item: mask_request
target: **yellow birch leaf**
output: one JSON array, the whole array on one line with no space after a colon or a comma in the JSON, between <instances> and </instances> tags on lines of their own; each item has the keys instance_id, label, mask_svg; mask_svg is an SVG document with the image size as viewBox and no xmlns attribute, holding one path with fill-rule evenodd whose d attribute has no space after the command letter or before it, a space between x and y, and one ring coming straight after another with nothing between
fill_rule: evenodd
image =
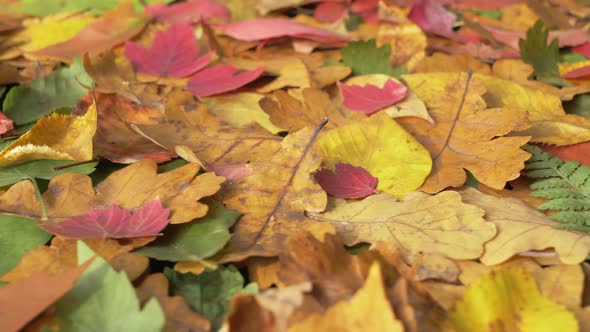
<instances>
[{"instance_id":1,"label":"yellow birch leaf","mask_svg":"<svg viewBox=\"0 0 590 332\"><path fill-rule=\"evenodd\" d=\"M409 91L405 99L381 110L391 117L394 118L411 116L418 117L433 123L433 120L430 116L423 101L412 91ZM368 84L374 85L380 88L382 88L388 80L392 80L397 83L401 83L399 81L387 75L381 74L370 74L366 75L362 75L353 77L344 82L348 85L357 85L364 86Z\"/></svg>"},{"instance_id":2,"label":"yellow birch leaf","mask_svg":"<svg viewBox=\"0 0 590 332\"><path fill-rule=\"evenodd\" d=\"M93 159L93 137L96 131L97 125L97 113L96 106L94 103L83 116L68 115L64 115L56 113L42 117L30 130L0 152L0 166L21 162L42 159L85 161Z\"/></svg>"},{"instance_id":3,"label":"yellow birch leaf","mask_svg":"<svg viewBox=\"0 0 590 332\"><path fill-rule=\"evenodd\" d=\"M412 262L421 254L435 254L454 259L471 259L480 257L484 252L484 244L496 235L496 226L483 219L484 211L477 206L462 203L460 193L453 191L445 191L433 196L418 192L406 196L403 201L397 202L394 196L386 194L372 195L360 201L341 204L324 213L308 213L308 216L316 220L333 224L347 246L363 242L370 243L382 242L380 245L393 249L398 248L408 262Z\"/></svg>"},{"instance_id":4,"label":"yellow birch leaf","mask_svg":"<svg viewBox=\"0 0 590 332\"><path fill-rule=\"evenodd\" d=\"M265 96L255 93L235 93L233 94L204 98L200 98L207 106L210 111L219 118L236 127L241 127L256 123L273 134L279 133L282 129L274 125L270 120L270 116L259 106L259 101Z\"/></svg>"},{"instance_id":5,"label":"yellow birch leaf","mask_svg":"<svg viewBox=\"0 0 590 332\"><path fill-rule=\"evenodd\" d=\"M368 331L399 332L403 331L403 325L395 316L386 295L379 263L374 263L371 267L366 281L362 288L357 291L350 301L342 301L331 307L323 314L313 314L297 324L291 326L287 331L291 332L324 331L346 331L355 332Z\"/></svg>"},{"instance_id":6,"label":"yellow birch leaf","mask_svg":"<svg viewBox=\"0 0 590 332\"><path fill-rule=\"evenodd\" d=\"M522 269L508 268L483 276L469 286L463 297L450 312L446 331L455 331L459 332L476 331L482 332L489 331L553 332L551 331L572 332L578 330L578 323L573 313L567 310L565 306L556 303L544 297L539 291L533 277Z\"/></svg>"},{"instance_id":7,"label":"yellow birch leaf","mask_svg":"<svg viewBox=\"0 0 590 332\"><path fill-rule=\"evenodd\" d=\"M402 126L429 150L433 160L432 172L420 190L425 192L436 193L450 186L457 187L462 186L466 180L465 170L469 170L481 183L496 189L503 189L506 182L517 178L524 167L524 162L531 156L519 148L530 140L527 136L513 137L501 137L513 131L528 128L527 114L525 110L511 107L497 108L490 108L482 98L487 94L484 82L475 75L471 76L464 73L432 73L426 74L405 75L404 79L408 85L426 104L434 120L434 124L415 118L408 117L397 119L398 123Z\"/></svg>"},{"instance_id":8,"label":"yellow birch leaf","mask_svg":"<svg viewBox=\"0 0 590 332\"><path fill-rule=\"evenodd\" d=\"M498 235L485 245L485 252L480 261L487 265L495 265L503 262L515 255L522 252L534 250L543 250L549 248L553 248L563 263L568 264L577 264L585 260L590 250L590 236L585 233L556 229L553 227L559 223L550 219L543 213L519 200L511 198L499 198L484 194L472 188L467 188L461 191L461 195L464 202L475 205L485 210L485 216L486 220L497 225Z\"/></svg>"},{"instance_id":9,"label":"yellow birch leaf","mask_svg":"<svg viewBox=\"0 0 590 332\"><path fill-rule=\"evenodd\" d=\"M429 152L411 135L392 119L383 113L329 131L318 140L317 149L327 168L334 169L336 163L341 162L363 167L380 180L377 189L399 197L420 187L430 172L432 164Z\"/></svg>"}]
</instances>

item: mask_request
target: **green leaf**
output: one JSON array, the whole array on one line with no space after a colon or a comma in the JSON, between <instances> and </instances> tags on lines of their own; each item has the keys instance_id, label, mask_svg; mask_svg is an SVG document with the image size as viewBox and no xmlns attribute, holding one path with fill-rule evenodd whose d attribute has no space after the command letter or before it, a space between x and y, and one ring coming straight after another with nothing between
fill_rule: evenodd
<instances>
[{"instance_id":1,"label":"green leaf","mask_svg":"<svg viewBox=\"0 0 590 332\"><path fill-rule=\"evenodd\" d=\"M502 15L502 12L499 10L485 10L469 9L468 11L480 16L486 17L497 20L501 19Z\"/></svg>"},{"instance_id":2,"label":"green leaf","mask_svg":"<svg viewBox=\"0 0 590 332\"><path fill-rule=\"evenodd\" d=\"M212 256L224 247L231 237L229 229L236 221L241 216L239 212L226 208L219 202L212 201L209 205L210 209L206 217L187 223L167 226L164 232L164 236L160 237L155 241L146 246L140 248L133 253L136 253L161 260L174 261L198 261Z\"/></svg>"},{"instance_id":3,"label":"green leaf","mask_svg":"<svg viewBox=\"0 0 590 332\"><path fill-rule=\"evenodd\" d=\"M403 67L393 69L390 63L391 47L389 44L385 44L380 47L377 47L375 39L371 39L367 41L359 41L348 43L348 45L341 50L343 63L347 66L351 67L353 76L376 73L389 75L394 77L398 77L403 74L407 73L407 69Z\"/></svg>"},{"instance_id":4,"label":"green leaf","mask_svg":"<svg viewBox=\"0 0 590 332\"><path fill-rule=\"evenodd\" d=\"M544 25L542 20L537 20L533 27L529 28L527 31L525 40L521 39L519 41L520 54L523 61L533 66L537 80L558 86L565 86L570 85L567 81L561 78L558 66L559 56L559 47L557 39L553 39L548 46L548 36L549 30Z\"/></svg>"},{"instance_id":5,"label":"green leaf","mask_svg":"<svg viewBox=\"0 0 590 332\"><path fill-rule=\"evenodd\" d=\"M222 324L230 308L229 299L238 292L251 294L258 292L258 287L254 282L244 288L244 279L235 266L229 265L227 266L219 266L217 270L207 270L197 276L191 273L184 274L180 273L168 268L163 271L170 283L170 287L171 295L177 295L183 297L191 307L194 310L208 319L211 323L212 327L212 331L216 331Z\"/></svg>"},{"instance_id":6,"label":"green leaf","mask_svg":"<svg viewBox=\"0 0 590 332\"><path fill-rule=\"evenodd\" d=\"M12 216L0 215L0 275L5 274L17 265L20 260L27 252L48 241L53 235L46 232L39 228L34 220L27 218Z\"/></svg>"},{"instance_id":7,"label":"green leaf","mask_svg":"<svg viewBox=\"0 0 590 332\"><path fill-rule=\"evenodd\" d=\"M563 106L565 110L568 114L575 114L581 116L590 118L590 94L582 94L580 95L576 95L571 101L563 102Z\"/></svg>"},{"instance_id":8,"label":"green leaf","mask_svg":"<svg viewBox=\"0 0 590 332\"><path fill-rule=\"evenodd\" d=\"M582 165L578 162L572 161L567 162L544 151L540 147L527 145L522 148L533 155L525 164L526 176L539 179L529 186L534 191L530 194L535 197L540 197L549 200L539 206L537 209L559 211L549 217L560 222L555 228L581 231L590 233L590 166Z\"/></svg>"},{"instance_id":9,"label":"green leaf","mask_svg":"<svg viewBox=\"0 0 590 332\"><path fill-rule=\"evenodd\" d=\"M74 173L89 174L93 172L97 164L96 162L66 168L62 170L54 171L53 168L56 167L68 165L73 163L73 161L55 160L36 160L18 164L0 167L0 187L12 184L20 181L26 179L34 178L50 180L58 175L66 173Z\"/></svg>"},{"instance_id":10,"label":"green leaf","mask_svg":"<svg viewBox=\"0 0 590 332\"><path fill-rule=\"evenodd\" d=\"M571 50L563 49L565 50L560 50L559 57L559 62L562 63L574 63L584 61L588 59L584 55L574 52Z\"/></svg>"},{"instance_id":11,"label":"green leaf","mask_svg":"<svg viewBox=\"0 0 590 332\"><path fill-rule=\"evenodd\" d=\"M157 300L153 298L141 310L134 288L124 272L117 272L102 258L98 256L81 241L77 241L78 265L95 256L94 261L78 280L72 289L61 299L56 303L57 313L57 318L61 331L142 332L160 331L164 325L165 321L164 314Z\"/></svg>"},{"instance_id":12,"label":"green leaf","mask_svg":"<svg viewBox=\"0 0 590 332\"><path fill-rule=\"evenodd\" d=\"M467 186L477 189L479 189L479 183L475 177L469 170L465 169L467 178L465 184Z\"/></svg>"},{"instance_id":13,"label":"green leaf","mask_svg":"<svg viewBox=\"0 0 590 332\"><path fill-rule=\"evenodd\" d=\"M48 76L36 80L28 87L19 86L11 89L7 95L3 105L4 113L17 125L21 125L33 122L37 120L42 116L50 113L58 108L74 106L87 92L87 87L92 85L92 80L86 73L80 59L76 59L70 67L63 67L58 69Z\"/></svg>"}]
</instances>

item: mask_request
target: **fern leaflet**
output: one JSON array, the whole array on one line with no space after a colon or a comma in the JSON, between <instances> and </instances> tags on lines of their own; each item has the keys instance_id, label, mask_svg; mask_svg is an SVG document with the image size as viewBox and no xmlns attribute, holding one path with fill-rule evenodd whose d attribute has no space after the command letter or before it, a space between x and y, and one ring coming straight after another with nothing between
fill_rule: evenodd
<instances>
[{"instance_id":1,"label":"fern leaflet","mask_svg":"<svg viewBox=\"0 0 590 332\"><path fill-rule=\"evenodd\" d=\"M574 161L566 162L559 158L555 157L536 146L527 145L522 148L533 155L526 163L525 168L527 177L539 179L529 187L534 190L530 195L550 200L538 206L538 209L558 211L549 218L561 223L556 228L581 231L590 233L590 166L586 166Z\"/></svg>"}]
</instances>

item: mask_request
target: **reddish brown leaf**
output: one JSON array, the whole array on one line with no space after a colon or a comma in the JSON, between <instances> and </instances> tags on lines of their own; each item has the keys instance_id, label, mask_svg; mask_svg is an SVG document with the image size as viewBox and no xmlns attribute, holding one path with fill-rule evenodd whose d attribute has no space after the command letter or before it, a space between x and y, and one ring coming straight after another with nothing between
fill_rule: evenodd
<instances>
[{"instance_id":1,"label":"reddish brown leaf","mask_svg":"<svg viewBox=\"0 0 590 332\"><path fill-rule=\"evenodd\" d=\"M322 169L314 174L315 179L326 192L334 197L354 199L363 198L376 192L376 187L378 183L378 179L372 176L368 171L361 167L356 167L352 165L339 162L335 166L336 172L326 169Z\"/></svg>"},{"instance_id":2,"label":"reddish brown leaf","mask_svg":"<svg viewBox=\"0 0 590 332\"><path fill-rule=\"evenodd\" d=\"M187 87L196 97L205 97L234 90L255 80L264 72L264 67L260 67L254 70L243 72L235 75L237 69L230 65L221 65L205 69L192 76Z\"/></svg>"}]
</instances>

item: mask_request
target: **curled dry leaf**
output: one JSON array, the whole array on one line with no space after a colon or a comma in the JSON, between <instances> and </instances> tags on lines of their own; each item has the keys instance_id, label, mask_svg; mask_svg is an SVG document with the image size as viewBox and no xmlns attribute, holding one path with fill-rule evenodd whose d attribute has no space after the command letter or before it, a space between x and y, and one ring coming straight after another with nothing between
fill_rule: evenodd
<instances>
[{"instance_id":1,"label":"curled dry leaf","mask_svg":"<svg viewBox=\"0 0 590 332\"><path fill-rule=\"evenodd\" d=\"M358 202L340 204L325 213L307 213L311 218L332 224L348 246L364 242L373 243L378 242L399 249L408 262L414 261L420 253L429 254L436 254L455 259L471 259L480 257L484 252L484 244L496 236L496 226L483 219L484 211L476 206L462 202L460 194L453 191L446 191L433 196L419 193L407 196L399 203L393 196L386 194L374 195Z\"/></svg>"},{"instance_id":2,"label":"curled dry leaf","mask_svg":"<svg viewBox=\"0 0 590 332\"><path fill-rule=\"evenodd\" d=\"M485 210L485 216L486 220L495 224L498 230L498 235L485 245L485 252L481 258L482 262L487 265L494 265L505 261L514 255L523 252L533 250L543 250L549 248L553 248L563 263L568 264L577 264L583 261L590 251L590 236L584 233L561 230L553 228L557 223L541 212L516 199L508 198L503 199L484 194L472 188L466 188L460 192L464 202L475 205Z\"/></svg>"},{"instance_id":3,"label":"curled dry leaf","mask_svg":"<svg viewBox=\"0 0 590 332\"><path fill-rule=\"evenodd\" d=\"M26 161L43 159L87 161L93 159L92 140L97 128L97 114L96 105L93 104L84 116L64 115L56 113L41 118L28 132L21 136L0 152L0 166Z\"/></svg>"},{"instance_id":4,"label":"curled dry leaf","mask_svg":"<svg viewBox=\"0 0 590 332\"><path fill-rule=\"evenodd\" d=\"M304 211L322 212L327 205L327 195L313 179L311 173L317 169L321 161L312 148L314 142L323 124L313 129L307 128L286 137L282 143L280 150L269 159L252 164L253 174L225 184L220 193L222 200L228 207L243 213L243 215L235 226L233 235L225 249L221 253L220 260L225 262L240 260L252 256L274 256L285 250L284 240L294 229L308 229L319 236L334 231L330 225L315 222L305 216Z\"/></svg>"},{"instance_id":5,"label":"curled dry leaf","mask_svg":"<svg viewBox=\"0 0 590 332\"><path fill-rule=\"evenodd\" d=\"M481 183L496 189L502 189L508 181L516 178L530 155L519 148L529 140L529 137L500 137L516 130L528 128L527 113L524 109L504 107L486 109L486 103L482 97L486 91L485 85L478 77L470 74L449 73L437 74L425 74L405 75L404 79L412 91L416 93L427 105L434 120L434 124L430 124L421 119L411 118L404 118L397 120L402 126L429 150L433 160L433 170L420 190L430 193L436 193L450 186L460 188L466 181L465 170L469 170ZM439 76L455 78L453 80L445 81L435 80Z\"/></svg>"},{"instance_id":6,"label":"curled dry leaf","mask_svg":"<svg viewBox=\"0 0 590 332\"><path fill-rule=\"evenodd\" d=\"M391 118L381 113L364 119L332 130L326 133L318 140L317 149L327 168L334 169L336 163L341 162L362 167L379 179L377 189L397 196L401 196L418 188L430 172L432 163L428 151L415 139Z\"/></svg>"}]
</instances>

